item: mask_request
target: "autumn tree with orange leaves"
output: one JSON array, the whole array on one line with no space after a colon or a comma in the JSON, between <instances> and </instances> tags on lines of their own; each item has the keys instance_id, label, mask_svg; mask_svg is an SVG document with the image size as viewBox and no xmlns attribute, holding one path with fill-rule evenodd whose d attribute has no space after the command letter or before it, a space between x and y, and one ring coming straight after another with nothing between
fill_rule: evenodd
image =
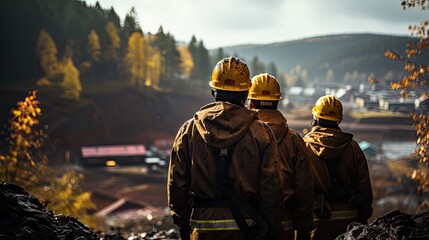
<instances>
[{"instance_id":1,"label":"autumn tree with orange leaves","mask_svg":"<svg viewBox=\"0 0 429 240\"><path fill-rule=\"evenodd\" d=\"M427 54L429 46L429 29L428 31L429 20L425 20L417 25L410 25L409 28L411 35L419 37L417 41L408 43L407 48L403 55L392 50L385 51L384 56L392 60L404 62L404 70L408 73L401 79L391 83L391 88L395 90L400 90L407 99L409 91L416 88L425 90L424 98L428 99L429 93L427 89L429 85L429 64L418 62L418 55ZM414 121L414 127L416 130L417 137L415 154L419 160L420 167L410 173L410 177L418 182L419 186L417 190L419 194L419 209L429 207L429 146L429 109L421 108L412 114L412 118ZM423 11L429 11L429 1L425 0L404 0L400 2L404 10L415 8L419 8Z\"/></svg>"},{"instance_id":2,"label":"autumn tree with orange leaves","mask_svg":"<svg viewBox=\"0 0 429 240\"><path fill-rule=\"evenodd\" d=\"M83 174L72 170L67 170L53 169L48 166L48 159L45 153L45 148L48 138L45 127L39 125L39 119L42 113L36 91L31 91L23 101L18 101L16 107L11 110L11 116L9 120L7 129L2 133L4 141L0 147L0 182L14 183L22 187L27 191L46 203L50 203L47 207L51 210L57 213L66 214L80 219L81 221L94 227L100 227L98 220L89 215L88 211L96 207L92 202L90 192L83 191L80 187L80 183L83 178Z\"/></svg>"}]
</instances>

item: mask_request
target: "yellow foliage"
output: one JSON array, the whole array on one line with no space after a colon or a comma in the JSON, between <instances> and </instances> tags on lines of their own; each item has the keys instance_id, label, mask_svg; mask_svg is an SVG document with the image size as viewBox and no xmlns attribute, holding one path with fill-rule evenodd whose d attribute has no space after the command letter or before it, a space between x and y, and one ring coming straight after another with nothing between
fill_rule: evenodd
<instances>
[{"instance_id":1,"label":"yellow foliage","mask_svg":"<svg viewBox=\"0 0 429 240\"><path fill-rule=\"evenodd\" d=\"M92 60L99 61L99 58L101 54L101 49L100 45L99 38L95 30L91 30L91 31L88 36L89 49L91 57Z\"/></svg>"},{"instance_id":2,"label":"yellow foliage","mask_svg":"<svg viewBox=\"0 0 429 240\"><path fill-rule=\"evenodd\" d=\"M187 46L182 46L178 48L180 55L181 59L181 63L180 67L182 71L183 75L189 78L192 71L194 67L194 62L191 54Z\"/></svg>"},{"instance_id":3,"label":"yellow foliage","mask_svg":"<svg viewBox=\"0 0 429 240\"><path fill-rule=\"evenodd\" d=\"M66 61L64 68L63 66L64 72L64 78L60 85L63 89L63 92L62 97L66 99L77 100L79 100L82 89L79 77L79 72L77 68L75 67L71 58L68 58Z\"/></svg>"},{"instance_id":4,"label":"yellow foliage","mask_svg":"<svg viewBox=\"0 0 429 240\"><path fill-rule=\"evenodd\" d=\"M160 52L157 48L152 47L151 42L151 38L146 39L140 32L135 32L130 35L128 42L128 46L127 53L125 57L125 61L127 65L129 71L131 75L131 85L135 86L158 87L159 81L163 67L163 58Z\"/></svg>"},{"instance_id":5,"label":"yellow foliage","mask_svg":"<svg viewBox=\"0 0 429 240\"><path fill-rule=\"evenodd\" d=\"M37 44L37 50L40 62L40 66L41 66L45 73L47 78L49 78L55 75L58 69L58 62L57 55L58 51L57 50L56 45L49 34L43 29L42 29L39 34Z\"/></svg>"},{"instance_id":6,"label":"yellow foliage","mask_svg":"<svg viewBox=\"0 0 429 240\"><path fill-rule=\"evenodd\" d=\"M1 155L3 160L0 164L0 181L10 182L20 184L24 186L31 185L35 179L31 169L39 163L43 164L46 160L46 156L40 152L40 147L45 140L43 129L39 131L38 126L39 122L38 119L41 115L41 108L40 110L36 91L32 91L24 100L18 102L16 107L10 111L12 115L9 121L8 134L7 141L8 145L4 149L6 150Z\"/></svg>"},{"instance_id":7,"label":"yellow foliage","mask_svg":"<svg viewBox=\"0 0 429 240\"><path fill-rule=\"evenodd\" d=\"M428 95L427 87L428 81L428 77L426 73L429 72L429 65L422 65L415 62L417 55L425 53L429 46L429 33L426 27L429 25L429 21L425 21L420 23L420 26L414 25L409 26L410 33L419 37L418 41L408 43L405 53L406 55L402 56L390 50L384 51L384 57L394 60L401 60L404 64L404 69L408 72L406 76L399 80L391 84L392 89L400 90L406 99L407 98L410 90L419 87L426 91L423 97L427 97ZM429 115L426 113L415 113L412 117L417 136L416 147L414 154L418 157L420 165L420 169L414 170L408 169L410 178L416 180L419 184L418 192L423 199L424 194L429 194L429 177L428 173L429 159ZM402 0L401 5L404 9L418 7L425 11L429 10L429 1ZM429 206L427 199L423 200L421 198L421 206L425 205Z\"/></svg>"},{"instance_id":8,"label":"yellow foliage","mask_svg":"<svg viewBox=\"0 0 429 240\"><path fill-rule=\"evenodd\" d=\"M28 190L38 198L50 204L46 207L58 214L60 213L72 216L87 224L94 226L95 223L93 218L88 215L88 210L95 209L95 206L91 199L91 193L83 191L78 184L84 179L83 173L78 173L72 170L64 171L65 172L52 169L46 169L45 178L49 179L43 187L44 188L35 187Z\"/></svg>"},{"instance_id":9,"label":"yellow foliage","mask_svg":"<svg viewBox=\"0 0 429 240\"><path fill-rule=\"evenodd\" d=\"M38 119L42 113L36 91L32 91L24 100L18 102L16 107L11 110L11 116L8 129L7 145L1 148L0 157L0 182L4 182L13 183L19 185L32 194L42 200L47 200L52 203L48 208L59 214L67 214L73 217L79 218L83 222L95 226L96 223L87 211L95 207L91 199L91 194L82 190L79 186L79 182L83 179L83 175L72 171L68 171L62 172L57 169L49 169L47 166L47 159L43 151L43 147L47 137L43 129L38 127L39 123Z\"/></svg>"},{"instance_id":10,"label":"yellow foliage","mask_svg":"<svg viewBox=\"0 0 429 240\"><path fill-rule=\"evenodd\" d=\"M387 163L386 163L389 169L393 174L394 176L399 177L405 177L411 172L415 169L409 165L409 163L403 160L397 160L395 161L387 161Z\"/></svg>"},{"instance_id":11,"label":"yellow foliage","mask_svg":"<svg viewBox=\"0 0 429 240\"><path fill-rule=\"evenodd\" d=\"M106 50L105 55L106 60L117 60L118 58L118 54L117 52L120 48L121 43L119 33L119 31L115 25L112 21L109 21L106 26L105 28L106 32L109 36L110 44Z\"/></svg>"},{"instance_id":12,"label":"yellow foliage","mask_svg":"<svg viewBox=\"0 0 429 240\"><path fill-rule=\"evenodd\" d=\"M139 32L135 32L130 35L128 42L128 50L125 59L125 61L128 67L128 71L130 72L131 76L131 85L135 86L140 85L141 86L145 76L145 64L146 58L145 51L146 41L143 35Z\"/></svg>"},{"instance_id":13,"label":"yellow foliage","mask_svg":"<svg viewBox=\"0 0 429 240\"><path fill-rule=\"evenodd\" d=\"M146 80L145 85L146 86L158 87L160 75L161 75L162 63L162 56L159 50L155 48L148 46L147 53L148 51L147 72L147 76Z\"/></svg>"},{"instance_id":14,"label":"yellow foliage","mask_svg":"<svg viewBox=\"0 0 429 240\"><path fill-rule=\"evenodd\" d=\"M51 84L49 80L45 77L40 79L36 82L37 87L38 86L50 86Z\"/></svg>"},{"instance_id":15,"label":"yellow foliage","mask_svg":"<svg viewBox=\"0 0 429 240\"><path fill-rule=\"evenodd\" d=\"M386 50L384 53L384 57L394 60L398 60L402 58L396 53L390 50Z\"/></svg>"}]
</instances>

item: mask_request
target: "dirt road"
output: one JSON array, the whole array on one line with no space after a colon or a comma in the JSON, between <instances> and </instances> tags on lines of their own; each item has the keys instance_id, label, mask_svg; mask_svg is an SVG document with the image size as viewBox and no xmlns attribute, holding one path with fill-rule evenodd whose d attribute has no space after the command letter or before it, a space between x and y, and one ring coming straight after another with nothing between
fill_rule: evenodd
<instances>
[{"instance_id":1,"label":"dirt road","mask_svg":"<svg viewBox=\"0 0 429 240\"><path fill-rule=\"evenodd\" d=\"M141 166L115 167L113 168L103 167L82 169L85 175L83 183L83 188L88 191L102 195L117 198L126 198L137 202L146 203L156 207L166 207L167 205L166 183L167 177L165 168L155 172L148 171L148 169Z\"/></svg>"}]
</instances>

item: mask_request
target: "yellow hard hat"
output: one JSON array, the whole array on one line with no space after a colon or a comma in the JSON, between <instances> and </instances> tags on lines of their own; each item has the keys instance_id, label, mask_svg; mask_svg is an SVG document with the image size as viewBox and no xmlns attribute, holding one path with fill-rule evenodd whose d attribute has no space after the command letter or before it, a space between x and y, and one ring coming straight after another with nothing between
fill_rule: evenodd
<instances>
[{"instance_id":1,"label":"yellow hard hat","mask_svg":"<svg viewBox=\"0 0 429 240\"><path fill-rule=\"evenodd\" d=\"M248 98L249 99L260 100L273 101L277 101L281 99L281 95L279 83L275 77L267 73L263 73L255 76L251 79L252 85L249 91Z\"/></svg>"},{"instance_id":2,"label":"yellow hard hat","mask_svg":"<svg viewBox=\"0 0 429 240\"><path fill-rule=\"evenodd\" d=\"M319 118L331 121L335 121L340 122L343 118L343 110L341 102L338 99L331 95L327 95L319 98L316 103L312 110L312 114L318 118Z\"/></svg>"},{"instance_id":3,"label":"yellow hard hat","mask_svg":"<svg viewBox=\"0 0 429 240\"><path fill-rule=\"evenodd\" d=\"M220 90L229 91L245 91L249 89L251 85L250 78L250 72L248 67L246 63L242 60L236 57L229 57L221 60L217 63L213 71L209 84L212 88Z\"/></svg>"}]
</instances>

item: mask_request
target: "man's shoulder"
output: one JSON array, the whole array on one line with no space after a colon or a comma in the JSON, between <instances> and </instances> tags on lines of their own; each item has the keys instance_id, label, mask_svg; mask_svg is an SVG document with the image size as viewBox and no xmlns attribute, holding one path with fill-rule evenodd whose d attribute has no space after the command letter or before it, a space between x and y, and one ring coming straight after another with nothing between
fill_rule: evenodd
<instances>
[{"instance_id":1,"label":"man's shoulder","mask_svg":"<svg viewBox=\"0 0 429 240\"><path fill-rule=\"evenodd\" d=\"M302 136L296 131L290 128L289 128L287 133L286 134L286 138L290 139L295 143L304 143L304 141L303 136Z\"/></svg>"},{"instance_id":2,"label":"man's shoulder","mask_svg":"<svg viewBox=\"0 0 429 240\"><path fill-rule=\"evenodd\" d=\"M249 131L253 136L256 139L270 139L274 137L274 134L271 129L267 123L261 120L257 119L255 119L250 126Z\"/></svg>"},{"instance_id":3,"label":"man's shoulder","mask_svg":"<svg viewBox=\"0 0 429 240\"><path fill-rule=\"evenodd\" d=\"M251 124L251 127L258 129L270 129L268 124L265 122L259 119L254 119Z\"/></svg>"},{"instance_id":4,"label":"man's shoulder","mask_svg":"<svg viewBox=\"0 0 429 240\"><path fill-rule=\"evenodd\" d=\"M180 134L188 131L193 127L194 123L194 119L192 118L190 119L189 119L182 124L178 131L178 134Z\"/></svg>"}]
</instances>

